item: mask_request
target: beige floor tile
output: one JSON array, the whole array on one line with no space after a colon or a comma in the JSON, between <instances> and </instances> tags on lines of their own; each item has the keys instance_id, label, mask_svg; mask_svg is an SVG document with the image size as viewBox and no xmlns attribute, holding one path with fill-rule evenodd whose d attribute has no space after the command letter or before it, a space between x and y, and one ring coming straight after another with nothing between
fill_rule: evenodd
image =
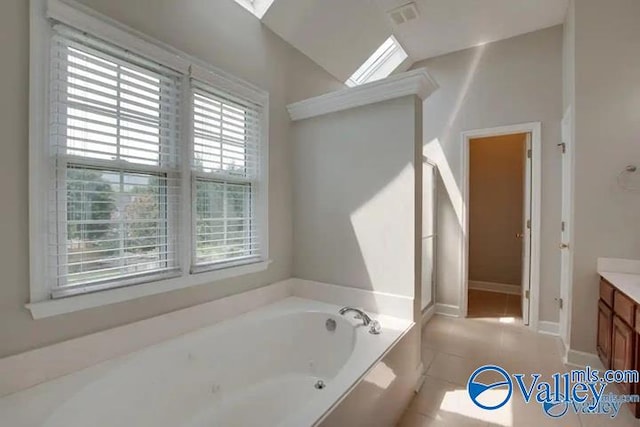
<instances>
[{"instance_id":1,"label":"beige floor tile","mask_svg":"<svg viewBox=\"0 0 640 427\"><path fill-rule=\"evenodd\" d=\"M623 407L615 418L613 418L603 415L590 415L580 414L579 417L582 427L601 427L605 426L610 427L636 427L640 426L640 420L633 417L631 412L627 407Z\"/></svg>"},{"instance_id":2,"label":"beige floor tile","mask_svg":"<svg viewBox=\"0 0 640 427\"><path fill-rule=\"evenodd\" d=\"M423 365L425 372L428 370L435 357L436 353L433 349L426 347L423 346L421 353Z\"/></svg>"},{"instance_id":3,"label":"beige floor tile","mask_svg":"<svg viewBox=\"0 0 640 427\"><path fill-rule=\"evenodd\" d=\"M471 359L464 358L460 356L438 352L435 357L427 373L427 375L437 378L441 380L463 386L465 387L472 372L480 366L483 365Z\"/></svg>"},{"instance_id":4,"label":"beige floor tile","mask_svg":"<svg viewBox=\"0 0 640 427\"><path fill-rule=\"evenodd\" d=\"M403 416L399 423L398 422L397 427L425 427L427 422L429 419L425 416L418 413L417 412L407 411Z\"/></svg>"},{"instance_id":5,"label":"beige floor tile","mask_svg":"<svg viewBox=\"0 0 640 427\"><path fill-rule=\"evenodd\" d=\"M453 334L446 338L429 339L424 341L424 347L433 349L438 352L445 353L462 357L468 357L472 355L477 359L490 360L499 350L500 336L483 336L479 335L472 337L466 337Z\"/></svg>"},{"instance_id":6,"label":"beige floor tile","mask_svg":"<svg viewBox=\"0 0 640 427\"><path fill-rule=\"evenodd\" d=\"M526 404L519 392L514 392L514 395L507 405L493 412L497 413L497 416L502 415L499 423L490 423L491 426L514 427L536 427L540 426L551 427L580 427L580 421L578 416L572 412L567 412L563 417L556 419L550 417L545 414L543 408L539 404L531 402Z\"/></svg>"},{"instance_id":7,"label":"beige floor tile","mask_svg":"<svg viewBox=\"0 0 640 427\"><path fill-rule=\"evenodd\" d=\"M478 425L485 425L489 422L498 421L494 414L488 411L484 411L474 405L469 397L465 386L447 382L434 377L427 376L424 385L406 412L412 412L420 414L429 418L433 424L428 425Z\"/></svg>"},{"instance_id":8,"label":"beige floor tile","mask_svg":"<svg viewBox=\"0 0 640 427\"><path fill-rule=\"evenodd\" d=\"M487 426L487 422L470 417L468 417L454 413L449 413L443 412L434 417L429 417L427 416L423 426L436 427L485 427Z\"/></svg>"},{"instance_id":9,"label":"beige floor tile","mask_svg":"<svg viewBox=\"0 0 640 427\"><path fill-rule=\"evenodd\" d=\"M423 339L427 339L435 337L445 337L450 334L451 327L454 322L454 319L443 316L434 316L424 327L422 333Z\"/></svg>"},{"instance_id":10,"label":"beige floor tile","mask_svg":"<svg viewBox=\"0 0 640 427\"><path fill-rule=\"evenodd\" d=\"M433 376L427 375L424 383L421 389L416 395L411 404L409 409L424 415L434 416L439 412L447 394L465 390L465 386L448 382Z\"/></svg>"},{"instance_id":11,"label":"beige floor tile","mask_svg":"<svg viewBox=\"0 0 640 427\"><path fill-rule=\"evenodd\" d=\"M625 407L615 419L602 416L577 415L570 410L564 417L557 419L549 418L538 403L526 404L518 390L514 391L514 395L508 404L496 411L484 411L474 405L469 398L466 389L469 376L475 369L485 364L495 364L501 366L511 373L541 373L544 379L550 381L553 373L570 371L562 362L560 342L557 338L535 333L523 326L520 319L490 318L457 319L435 316L424 328L422 340L423 362L427 371L427 377L421 389L409 406L399 426L406 427L445 426L556 427L640 427L640 420L636 420Z\"/></svg>"},{"instance_id":12,"label":"beige floor tile","mask_svg":"<svg viewBox=\"0 0 640 427\"><path fill-rule=\"evenodd\" d=\"M414 412L406 412L397 427L486 427L487 423L483 421L458 415L459 414L445 413L439 414L435 416L427 416Z\"/></svg>"}]
</instances>

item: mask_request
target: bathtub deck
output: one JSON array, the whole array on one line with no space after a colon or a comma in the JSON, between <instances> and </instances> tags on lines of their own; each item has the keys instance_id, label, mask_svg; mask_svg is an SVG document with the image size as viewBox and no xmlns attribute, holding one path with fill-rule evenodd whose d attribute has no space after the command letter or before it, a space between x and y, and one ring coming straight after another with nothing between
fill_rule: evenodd
<instances>
[{"instance_id":1,"label":"bathtub deck","mask_svg":"<svg viewBox=\"0 0 640 427\"><path fill-rule=\"evenodd\" d=\"M414 325L410 321L384 316L377 316L383 327L383 333L375 337L348 315L344 320L337 315L338 306L290 296L278 302L234 318L99 364L14 394L0 398L0 417L2 425L28 427L111 427L115 425L134 425L138 427L201 427L217 425L250 427L255 426L311 426L324 416L360 379ZM354 330L355 338L352 351L343 365L334 367L333 379L322 375L324 357L321 353L317 361L310 360L306 368L297 361L298 365L292 372L267 373L254 381L245 366L236 372L230 372L235 361L248 354L257 360L276 359L277 352L251 346L265 345L265 322L287 315L305 315L325 333L324 318L333 316ZM224 354L221 358L215 357L216 346L225 336L225 331L234 331L241 323L245 331L220 347L237 342L238 349ZM293 343L291 352L297 353L321 346L312 342ZM190 348L204 343L212 353L205 356L191 354ZM218 378L237 379L239 387L218 386ZM326 388L319 390L313 386L319 378L325 380ZM338 348L326 354L345 350L342 345Z\"/></svg>"}]
</instances>

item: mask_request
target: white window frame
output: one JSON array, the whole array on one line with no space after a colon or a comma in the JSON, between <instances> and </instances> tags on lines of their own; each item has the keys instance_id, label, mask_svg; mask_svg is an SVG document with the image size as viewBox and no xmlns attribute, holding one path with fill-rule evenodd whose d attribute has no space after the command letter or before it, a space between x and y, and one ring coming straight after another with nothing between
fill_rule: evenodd
<instances>
[{"instance_id":1,"label":"white window frame","mask_svg":"<svg viewBox=\"0 0 640 427\"><path fill-rule=\"evenodd\" d=\"M275 0L235 0L235 2L247 10L259 19L262 19Z\"/></svg>"},{"instance_id":2,"label":"white window frame","mask_svg":"<svg viewBox=\"0 0 640 427\"><path fill-rule=\"evenodd\" d=\"M211 284L220 280L266 270L269 264L268 207L268 173L269 97L267 92L212 66L121 24L71 0L31 0L29 153L30 289L30 303L26 305L36 319L129 300L145 296L198 285ZM48 249L48 182L51 171L48 122L49 118L49 89L48 80L50 42L52 35L51 19L55 20L148 58L183 74L181 126L183 130L180 140L181 195L182 207L178 229L180 236L180 270L178 276L130 286L116 287L101 291L55 299L51 297L52 286L49 267L50 257ZM191 120L191 76L220 89L243 97L262 106L259 187L256 206L258 227L262 243L259 259L247 264L226 266L215 270L191 271L192 243L192 210L195 202L192 198L192 177L190 161L192 147Z\"/></svg>"},{"instance_id":3,"label":"white window frame","mask_svg":"<svg viewBox=\"0 0 640 427\"><path fill-rule=\"evenodd\" d=\"M402 46L395 37L396 36L392 35L383 42L347 80L345 84L350 87L354 87L386 78L407 62L408 55ZM388 47L384 48L387 43L391 43Z\"/></svg>"}]
</instances>

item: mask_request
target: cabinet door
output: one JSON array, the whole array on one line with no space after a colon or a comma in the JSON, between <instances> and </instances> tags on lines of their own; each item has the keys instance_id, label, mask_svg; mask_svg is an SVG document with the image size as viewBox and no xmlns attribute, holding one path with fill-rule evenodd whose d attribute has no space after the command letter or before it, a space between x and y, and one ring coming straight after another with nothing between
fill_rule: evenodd
<instances>
[{"instance_id":1,"label":"cabinet door","mask_svg":"<svg viewBox=\"0 0 640 427\"><path fill-rule=\"evenodd\" d=\"M616 315L613 316L613 322L611 352L611 369L618 370L629 370L634 369L634 334L632 328L628 325ZM632 394L632 383L619 384L625 394Z\"/></svg>"},{"instance_id":2,"label":"cabinet door","mask_svg":"<svg viewBox=\"0 0 640 427\"><path fill-rule=\"evenodd\" d=\"M597 345L597 352L604 366L610 369L611 365L611 342L612 320L612 311L601 299L598 306L598 322Z\"/></svg>"}]
</instances>

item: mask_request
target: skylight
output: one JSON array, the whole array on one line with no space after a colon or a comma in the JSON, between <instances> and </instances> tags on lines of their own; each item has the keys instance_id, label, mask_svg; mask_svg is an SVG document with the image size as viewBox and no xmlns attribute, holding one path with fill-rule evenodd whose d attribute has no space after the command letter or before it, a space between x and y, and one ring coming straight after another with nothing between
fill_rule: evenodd
<instances>
[{"instance_id":1,"label":"skylight","mask_svg":"<svg viewBox=\"0 0 640 427\"><path fill-rule=\"evenodd\" d=\"M253 14L260 19L265 15L267 11L274 1L275 0L236 0L234 1L249 11Z\"/></svg>"},{"instance_id":2,"label":"skylight","mask_svg":"<svg viewBox=\"0 0 640 427\"><path fill-rule=\"evenodd\" d=\"M392 34L363 64L362 64L346 82L349 87L352 87L382 79L388 77L408 56L408 55Z\"/></svg>"}]
</instances>

